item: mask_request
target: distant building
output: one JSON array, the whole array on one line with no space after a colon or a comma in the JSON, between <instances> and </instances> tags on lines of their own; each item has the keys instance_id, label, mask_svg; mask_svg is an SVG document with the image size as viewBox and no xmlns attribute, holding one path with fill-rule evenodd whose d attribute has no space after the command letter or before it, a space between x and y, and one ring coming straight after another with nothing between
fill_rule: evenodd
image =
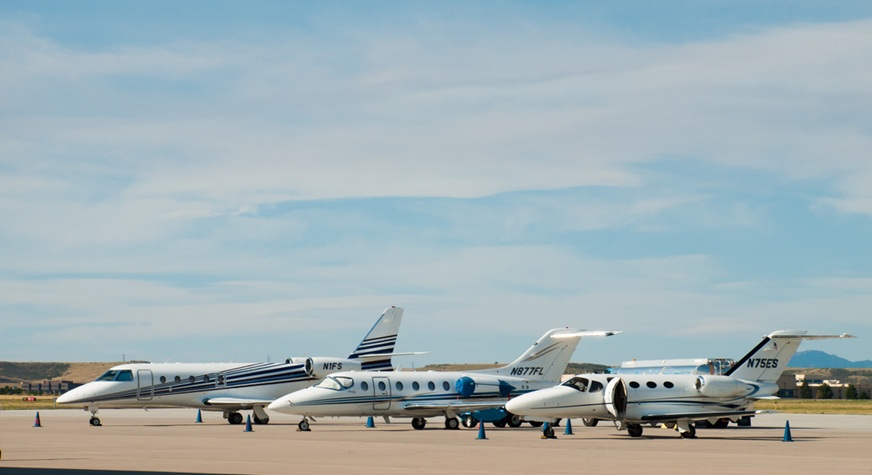
<instances>
[{"instance_id":1,"label":"distant building","mask_svg":"<svg viewBox=\"0 0 872 475\"><path fill-rule=\"evenodd\" d=\"M834 379L815 379L807 378L805 374L797 374L791 375L785 374L780 377L777 383L779 388L777 395L783 398L800 398L800 388L804 382L807 382L809 387L812 391L812 398L817 399L818 390L823 384L827 384L831 388L833 396L832 399L844 399L849 383ZM864 392L868 395L872 395L872 384L853 384L860 395Z\"/></svg>"},{"instance_id":2,"label":"distant building","mask_svg":"<svg viewBox=\"0 0 872 475\"><path fill-rule=\"evenodd\" d=\"M24 392L41 395L45 394L54 395L58 395L82 385L71 381L59 380L44 380L38 381L20 382L19 386Z\"/></svg>"}]
</instances>

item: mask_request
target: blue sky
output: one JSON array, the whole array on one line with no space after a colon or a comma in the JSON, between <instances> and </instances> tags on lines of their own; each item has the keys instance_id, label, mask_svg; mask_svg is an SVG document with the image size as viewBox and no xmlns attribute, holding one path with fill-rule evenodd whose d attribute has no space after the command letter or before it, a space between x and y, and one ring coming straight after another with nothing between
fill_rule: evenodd
<instances>
[{"instance_id":1,"label":"blue sky","mask_svg":"<svg viewBox=\"0 0 872 475\"><path fill-rule=\"evenodd\" d=\"M386 305L405 307L399 350L432 352L402 364L509 361L549 328L621 329L620 337L582 342L573 360L614 363L622 360L741 355L765 333L783 328L858 335L860 339L806 344L853 360L868 359L872 320L872 6L865 2L619 2L316 2L3 2L0 6L0 337L0 361L111 361L125 358L158 361L257 361L291 356L348 354Z\"/></svg>"}]
</instances>

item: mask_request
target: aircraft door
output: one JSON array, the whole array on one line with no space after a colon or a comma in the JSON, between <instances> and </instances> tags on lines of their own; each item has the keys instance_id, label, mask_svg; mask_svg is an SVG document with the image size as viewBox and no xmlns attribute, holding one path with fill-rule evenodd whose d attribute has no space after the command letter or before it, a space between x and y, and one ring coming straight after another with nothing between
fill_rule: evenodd
<instances>
[{"instance_id":1,"label":"aircraft door","mask_svg":"<svg viewBox=\"0 0 872 475\"><path fill-rule=\"evenodd\" d=\"M154 389L154 382L152 370L137 370L137 400L142 401L147 401L153 399Z\"/></svg>"},{"instance_id":2,"label":"aircraft door","mask_svg":"<svg viewBox=\"0 0 872 475\"><path fill-rule=\"evenodd\" d=\"M608 411L617 419L621 419L625 416L628 401L626 384L624 383L623 379L618 377L611 380L607 385L604 394L604 403Z\"/></svg>"},{"instance_id":3,"label":"aircraft door","mask_svg":"<svg viewBox=\"0 0 872 475\"><path fill-rule=\"evenodd\" d=\"M391 400L391 391L389 378L385 377L372 377L373 395L373 410L386 410L390 408Z\"/></svg>"}]
</instances>

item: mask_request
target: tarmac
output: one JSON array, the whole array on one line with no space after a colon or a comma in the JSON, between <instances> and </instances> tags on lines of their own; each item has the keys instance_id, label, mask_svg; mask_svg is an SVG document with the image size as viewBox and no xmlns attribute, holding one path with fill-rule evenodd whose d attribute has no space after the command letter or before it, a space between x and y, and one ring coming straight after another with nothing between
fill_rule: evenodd
<instances>
[{"instance_id":1,"label":"tarmac","mask_svg":"<svg viewBox=\"0 0 872 475\"><path fill-rule=\"evenodd\" d=\"M619 473L670 474L681 473L776 473L809 474L835 473L872 474L872 416L830 415L762 414L755 417L751 427L731 426L725 429L697 429L697 439L680 439L674 430L646 426L642 438L632 438L604 421L592 429L572 420L573 435L564 435L565 423L555 429L557 439L541 439L541 430L527 426L500 429L486 423L484 440L478 439L479 429L444 430L442 418L430 418L426 430L413 430L408 419L395 419L389 424L376 417L375 428L366 428L366 418L324 418L312 423L310 433L296 430L299 418L271 413L269 425L252 425L252 432L245 432L245 425L228 425L219 412L202 412L203 423L196 423L196 409L134 409L100 410L101 427L88 426L89 413L79 410L39 410L41 427L34 427L37 413L29 411L0 411L0 474L88 474L199 473L222 474L440 474ZM789 421L791 442L784 442L785 425Z\"/></svg>"}]
</instances>

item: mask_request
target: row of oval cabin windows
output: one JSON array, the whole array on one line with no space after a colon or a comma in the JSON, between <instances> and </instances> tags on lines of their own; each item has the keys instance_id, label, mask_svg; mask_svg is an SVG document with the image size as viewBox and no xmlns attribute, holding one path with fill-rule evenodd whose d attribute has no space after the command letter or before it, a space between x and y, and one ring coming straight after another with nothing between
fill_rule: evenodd
<instances>
[{"instance_id":1,"label":"row of oval cabin windows","mask_svg":"<svg viewBox=\"0 0 872 475\"><path fill-rule=\"evenodd\" d=\"M671 389L675 386L671 381L665 381L663 384L664 388ZM641 383L634 381L629 382L629 386L634 389L638 389ZM649 388L654 389L657 387L657 383L652 381L648 381L645 385Z\"/></svg>"},{"instance_id":2,"label":"row of oval cabin windows","mask_svg":"<svg viewBox=\"0 0 872 475\"><path fill-rule=\"evenodd\" d=\"M375 384L379 391L387 391L387 384L383 381L379 381ZM436 391L436 385L433 381L427 382L427 388L431 391ZM395 387L397 391L404 391L404 384L397 380ZM366 391L369 389L369 384L365 381L361 381L360 384L361 390ZM413 391L419 391L421 387L417 381L414 381L411 386ZM451 387L450 383L443 380L442 385L443 390L448 391Z\"/></svg>"}]
</instances>

